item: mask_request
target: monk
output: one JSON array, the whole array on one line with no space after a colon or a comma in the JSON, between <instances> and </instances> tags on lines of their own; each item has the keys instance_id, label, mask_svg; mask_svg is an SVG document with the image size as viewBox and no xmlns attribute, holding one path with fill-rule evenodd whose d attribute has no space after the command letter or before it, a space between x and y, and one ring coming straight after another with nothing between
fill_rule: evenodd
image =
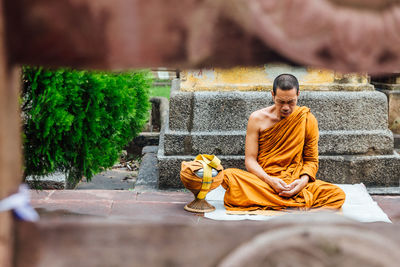
<instances>
[{"instance_id":1,"label":"monk","mask_svg":"<svg viewBox=\"0 0 400 267\"><path fill-rule=\"evenodd\" d=\"M307 107L296 106L299 94L299 83L295 76L288 74L281 74L274 80L272 94L274 105L253 112L248 121L245 146L245 164L247 171L233 168L224 170L224 179L221 185L226 189L224 203L227 210L238 211L264 209L282 210L288 208L294 208L302 210L307 210L313 208L340 209L345 199L345 194L339 187L315 178L318 168L318 142L319 136L317 120Z\"/></svg>"}]
</instances>

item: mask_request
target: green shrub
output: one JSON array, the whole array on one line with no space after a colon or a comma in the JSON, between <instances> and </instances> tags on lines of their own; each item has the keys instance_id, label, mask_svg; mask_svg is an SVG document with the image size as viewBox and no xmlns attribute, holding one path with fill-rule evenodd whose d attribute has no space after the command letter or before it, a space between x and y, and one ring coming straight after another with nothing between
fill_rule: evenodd
<instances>
[{"instance_id":1,"label":"green shrub","mask_svg":"<svg viewBox=\"0 0 400 267\"><path fill-rule=\"evenodd\" d=\"M30 176L36 177L60 171L66 174L70 182L75 182L85 176L89 181L93 175L114 164L124 146L140 132L147 119L150 106L148 90L152 82L151 77L147 71L120 73L115 73L80 71L65 69L49 70L38 67L23 67L23 90L21 99L24 135L25 177Z\"/></svg>"}]
</instances>

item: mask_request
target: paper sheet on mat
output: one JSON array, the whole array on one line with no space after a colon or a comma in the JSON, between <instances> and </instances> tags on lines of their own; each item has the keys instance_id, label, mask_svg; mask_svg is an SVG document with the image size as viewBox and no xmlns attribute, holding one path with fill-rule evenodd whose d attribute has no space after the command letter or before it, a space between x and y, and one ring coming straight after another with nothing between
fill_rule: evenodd
<instances>
[{"instance_id":1,"label":"paper sheet on mat","mask_svg":"<svg viewBox=\"0 0 400 267\"><path fill-rule=\"evenodd\" d=\"M377 222L375 221L391 222L389 218L371 197L363 184L338 184L339 187L343 189L346 194L346 199L342 209L342 215L361 222ZM268 212L268 215L238 214L227 214L223 202L225 192L224 187L220 186L207 194L206 200L217 208L214 212L205 213L204 217L216 220L243 220L247 219L252 220L268 220L274 217L287 214L286 212L274 211Z\"/></svg>"}]
</instances>

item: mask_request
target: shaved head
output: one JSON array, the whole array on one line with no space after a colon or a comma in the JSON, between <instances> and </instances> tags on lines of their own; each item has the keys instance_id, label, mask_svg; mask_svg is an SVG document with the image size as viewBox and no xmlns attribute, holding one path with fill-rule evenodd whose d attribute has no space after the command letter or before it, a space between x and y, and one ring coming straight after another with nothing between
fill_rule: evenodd
<instances>
[{"instance_id":1,"label":"shaved head","mask_svg":"<svg viewBox=\"0 0 400 267\"><path fill-rule=\"evenodd\" d=\"M296 89L298 95L299 89L299 83L297 79L294 75L288 74L281 74L275 78L273 85L273 91L275 95L278 88L284 90L290 90L294 88Z\"/></svg>"}]
</instances>

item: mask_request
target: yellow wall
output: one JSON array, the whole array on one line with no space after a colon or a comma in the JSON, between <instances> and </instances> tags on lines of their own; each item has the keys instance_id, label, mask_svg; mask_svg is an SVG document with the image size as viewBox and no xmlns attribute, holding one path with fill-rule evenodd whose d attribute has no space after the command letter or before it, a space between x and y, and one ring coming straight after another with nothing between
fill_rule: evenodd
<instances>
[{"instance_id":1,"label":"yellow wall","mask_svg":"<svg viewBox=\"0 0 400 267\"><path fill-rule=\"evenodd\" d=\"M289 73L294 75L298 78L301 90L349 90L353 91L360 90L373 90L373 86L369 84L369 79L367 75L348 74L344 75L333 72L335 71L311 68L297 67L293 67L285 65L270 64L260 67L238 67L230 69L219 69L219 68L195 70L186 70L181 72L181 91L233 91L237 90L244 91L267 91L272 89L272 84L275 77L282 73Z\"/></svg>"}]
</instances>

